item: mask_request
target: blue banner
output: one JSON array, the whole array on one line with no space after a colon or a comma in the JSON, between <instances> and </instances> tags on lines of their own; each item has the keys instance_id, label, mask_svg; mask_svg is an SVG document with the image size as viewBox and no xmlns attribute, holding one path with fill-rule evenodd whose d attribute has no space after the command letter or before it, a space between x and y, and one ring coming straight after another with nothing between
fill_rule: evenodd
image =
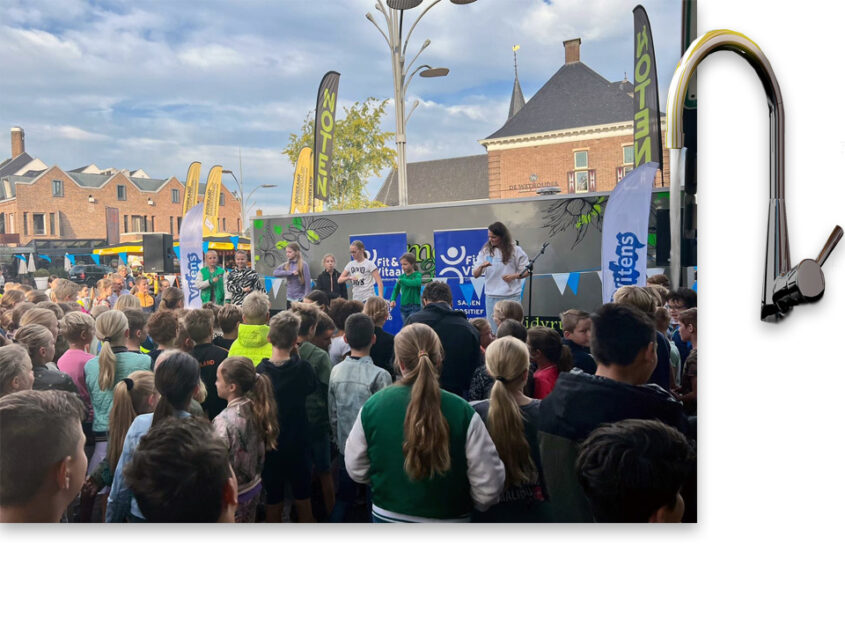
<instances>
[{"instance_id":1,"label":"blue banner","mask_svg":"<svg viewBox=\"0 0 845 634\"><path fill-rule=\"evenodd\" d=\"M652 184L658 167L657 163L649 162L637 167L620 181L611 193L604 214L602 233L602 291L604 303L609 303L617 289L623 286L646 286L647 266L648 224L651 201ZM572 286L572 278L570 274L570 286Z\"/></svg>"},{"instance_id":2,"label":"blue banner","mask_svg":"<svg viewBox=\"0 0 845 634\"><path fill-rule=\"evenodd\" d=\"M100 264L100 255L98 254L92 254L91 257L95 264L98 265Z\"/></svg>"},{"instance_id":3,"label":"blue banner","mask_svg":"<svg viewBox=\"0 0 845 634\"><path fill-rule=\"evenodd\" d=\"M436 277L447 282L452 292L453 300L453 308L464 311L468 319L479 317L486 318L485 300L482 279L474 280L471 272L476 265L476 257L488 239L486 228L434 231L435 271Z\"/></svg>"},{"instance_id":4,"label":"blue banner","mask_svg":"<svg viewBox=\"0 0 845 634\"><path fill-rule=\"evenodd\" d=\"M350 235L350 244L357 239L364 243L367 259L372 260L377 267L383 282L385 299L389 301L397 280L402 273L402 269L399 259L407 250L407 233L395 233L356 235ZM388 333L395 334L402 328L402 319L399 307L399 302L397 298L397 305L391 312L383 328ZM379 292L376 286L375 293Z\"/></svg>"},{"instance_id":5,"label":"blue banner","mask_svg":"<svg viewBox=\"0 0 845 634\"><path fill-rule=\"evenodd\" d=\"M197 286L203 264L203 203L199 203L187 211L184 217L180 234L180 246L179 251L180 269L182 281L182 289L185 296L185 307L190 309L201 308L202 304L200 290Z\"/></svg>"}]
</instances>

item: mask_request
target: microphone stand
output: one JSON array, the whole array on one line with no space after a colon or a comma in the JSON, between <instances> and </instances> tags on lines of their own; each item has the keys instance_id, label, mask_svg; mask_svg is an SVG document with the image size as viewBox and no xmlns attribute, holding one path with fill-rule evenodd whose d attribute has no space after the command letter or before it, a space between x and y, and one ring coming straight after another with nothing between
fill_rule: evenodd
<instances>
[{"instance_id":1,"label":"microphone stand","mask_svg":"<svg viewBox=\"0 0 845 634\"><path fill-rule=\"evenodd\" d=\"M529 274L529 287L528 310L528 327L530 327L532 315L533 283L534 266L536 262L544 253L550 243L547 240L542 246L540 250L529 262L523 271L523 272L527 270Z\"/></svg>"}]
</instances>

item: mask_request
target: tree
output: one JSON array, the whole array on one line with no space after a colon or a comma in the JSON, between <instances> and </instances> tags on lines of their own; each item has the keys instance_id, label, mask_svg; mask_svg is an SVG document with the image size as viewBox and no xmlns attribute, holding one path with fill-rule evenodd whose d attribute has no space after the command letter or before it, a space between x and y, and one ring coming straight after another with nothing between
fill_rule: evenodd
<instances>
[{"instance_id":1,"label":"tree","mask_svg":"<svg viewBox=\"0 0 845 634\"><path fill-rule=\"evenodd\" d=\"M349 108L344 107L344 118L335 120L334 145L328 207L339 210L384 206L370 198L366 189L366 181L388 167L395 167L396 151L387 145L394 135L390 132L383 132L380 127L387 100L381 101L370 97L364 103L356 102ZM310 111L306 116L299 135L290 133L288 146L283 151L294 166L302 148L314 145L314 111Z\"/></svg>"}]
</instances>

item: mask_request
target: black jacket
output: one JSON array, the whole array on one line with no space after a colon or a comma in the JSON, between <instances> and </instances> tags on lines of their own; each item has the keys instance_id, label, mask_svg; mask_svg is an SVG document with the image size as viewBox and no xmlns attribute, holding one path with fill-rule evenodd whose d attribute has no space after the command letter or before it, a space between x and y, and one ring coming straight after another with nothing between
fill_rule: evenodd
<instances>
[{"instance_id":1,"label":"black jacket","mask_svg":"<svg viewBox=\"0 0 845 634\"><path fill-rule=\"evenodd\" d=\"M207 394L205 401L201 404L203 410L211 421L227 406L227 402L218 395L216 387L216 377L218 366L228 357L228 351L210 343L195 345L191 355L199 362L201 378L206 388Z\"/></svg>"},{"instance_id":2,"label":"black jacket","mask_svg":"<svg viewBox=\"0 0 845 634\"><path fill-rule=\"evenodd\" d=\"M325 270L318 275L315 284L315 289L324 291L328 296L330 300L340 297L347 300L347 288L346 283L338 284L339 273L335 268L330 276Z\"/></svg>"},{"instance_id":3,"label":"black jacket","mask_svg":"<svg viewBox=\"0 0 845 634\"><path fill-rule=\"evenodd\" d=\"M423 309L409 316L407 324L422 323L432 327L439 337L445 354L440 380L441 388L463 397L468 391L473 373L480 363L480 335L467 319L464 312L452 309L444 303L428 303Z\"/></svg>"},{"instance_id":4,"label":"black jacket","mask_svg":"<svg viewBox=\"0 0 845 634\"><path fill-rule=\"evenodd\" d=\"M79 396L78 390L71 377L67 374L58 370L51 369L44 365L33 366L33 370L34 380L32 389L37 390L61 390L70 392Z\"/></svg>"},{"instance_id":5,"label":"black jacket","mask_svg":"<svg viewBox=\"0 0 845 634\"><path fill-rule=\"evenodd\" d=\"M592 522L592 513L576 476L575 465L579 444L601 424L630 419L657 419L691 436L691 429L681 405L672 395L656 385L631 385L577 371L560 374L553 390L541 403L539 428L542 462L555 522Z\"/></svg>"},{"instance_id":6,"label":"black jacket","mask_svg":"<svg viewBox=\"0 0 845 634\"><path fill-rule=\"evenodd\" d=\"M294 455L307 451L311 439L305 402L308 395L317 389L317 377L311 365L298 356L293 357L279 366L268 359L264 359L257 368L258 374L265 374L270 378L277 406L278 420L280 429L278 445L278 450L288 455Z\"/></svg>"},{"instance_id":7,"label":"black jacket","mask_svg":"<svg viewBox=\"0 0 845 634\"><path fill-rule=\"evenodd\" d=\"M584 373L595 374L597 367L596 363L591 354L589 348L580 345L569 339L563 339L564 344L568 346L572 354L574 367L581 369Z\"/></svg>"},{"instance_id":8,"label":"black jacket","mask_svg":"<svg viewBox=\"0 0 845 634\"><path fill-rule=\"evenodd\" d=\"M394 335L386 332L380 327L376 326L374 333L377 338L370 351L370 355L375 365L388 371L391 376L391 379L395 380L395 371L393 366L394 358Z\"/></svg>"}]
</instances>

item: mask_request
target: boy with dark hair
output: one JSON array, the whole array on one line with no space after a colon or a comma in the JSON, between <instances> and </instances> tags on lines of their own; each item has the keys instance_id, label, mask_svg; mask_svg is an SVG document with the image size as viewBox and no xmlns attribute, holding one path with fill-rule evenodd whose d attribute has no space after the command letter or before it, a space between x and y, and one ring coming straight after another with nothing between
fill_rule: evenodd
<instances>
[{"instance_id":1,"label":"boy with dark hair","mask_svg":"<svg viewBox=\"0 0 845 634\"><path fill-rule=\"evenodd\" d=\"M375 365L370 356L370 350L376 338L374 323L368 315L357 312L346 319L344 338L351 348L350 354L331 370L328 395L329 416L331 424L336 431L338 448L341 455L339 462L337 503L331 521L336 522L347 521L348 514L361 492L361 488L348 476L343 458L347 439L356 419L359 411L369 397L379 390L392 384L392 379L387 371Z\"/></svg>"},{"instance_id":2,"label":"boy with dark hair","mask_svg":"<svg viewBox=\"0 0 845 634\"><path fill-rule=\"evenodd\" d=\"M269 376L276 401L280 432L276 449L267 452L262 477L263 486L266 492L267 522L281 522L286 481L291 484L298 522L314 522L311 501L311 438L306 407L306 397L317 389L317 378L311 366L295 354L300 326L300 318L287 309L275 315L270 320L267 337L272 347L271 354L258 365L257 372ZM253 293L244 301L246 315L246 306Z\"/></svg>"},{"instance_id":3,"label":"boy with dark hair","mask_svg":"<svg viewBox=\"0 0 845 634\"><path fill-rule=\"evenodd\" d=\"M237 503L237 481L229 463L228 451L222 439L216 437L207 421L191 417L187 418L173 416L160 421L141 439L124 473L126 483L131 490L140 509L147 521L162 523L191 522L233 522Z\"/></svg>"},{"instance_id":4,"label":"boy with dark hair","mask_svg":"<svg viewBox=\"0 0 845 634\"><path fill-rule=\"evenodd\" d=\"M300 327L297 342L299 356L311 366L315 373L317 384L316 390L306 398L306 410L310 426L311 438L311 457L320 481L324 504L327 514L331 514L335 501L334 486L331 473L331 435L328 411L328 389L332 366L327 352L317 347L310 341L316 331L320 311L316 305L299 302L293 302L290 310L300 318Z\"/></svg>"},{"instance_id":5,"label":"boy with dark hair","mask_svg":"<svg viewBox=\"0 0 845 634\"><path fill-rule=\"evenodd\" d=\"M586 373L595 374L596 364L589 350L590 343L591 323L590 315L586 312L576 309L570 309L560 314L564 345L568 346L572 354L574 366Z\"/></svg>"},{"instance_id":6,"label":"boy with dark hair","mask_svg":"<svg viewBox=\"0 0 845 634\"><path fill-rule=\"evenodd\" d=\"M40 391L24 390L0 398L0 522L59 522L65 510L80 490L85 478L87 467L87 458L84 450L85 438L81 425L87 415L86 408L76 395L56 390Z\"/></svg>"},{"instance_id":7,"label":"boy with dark hair","mask_svg":"<svg viewBox=\"0 0 845 634\"><path fill-rule=\"evenodd\" d=\"M679 431L658 421L629 419L599 427L590 434L581 446L576 463L578 479L590 503L596 522L680 522L684 514L685 505L680 491L694 468L695 454L691 444Z\"/></svg>"},{"instance_id":8,"label":"boy with dark hair","mask_svg":"<svg viewBox=\"0 0 845 634\"><path fill-rule=\"evenodd\" d=\"M201 377L207 391L207 395L201 406L210 421L227 407L227 401L219 397L216 386L217 368L228 355L228 351L222 348L212 344L213 332L213 311L205 309L189 310L183 318L187 334L194 342L194 346L190 353L199 363Z\"/></svg>"},{"instance_id":9,"label":"boy with dark hair","mask_svg":"<svg viewBox=\"0 0 845 634\"><path fill-rule=\"evenodd\" d=\"M237 339L239 327L243 320L243 314L239 305L231 304L227 304L220 308L217 317L218 323L223 335L215 336L212 343L228 351L231 347L232 343Z\"/></svg>"},{"instance_id":10,"label":"boy with dark hair","mask_svg":"<svg viewBox=\"0 0 845 634\"><path fill-rule=\"evenodd\" d=\"M148 353L152 360L153 368L159 355L166 350L173 349L176 347L176 340L179 333L179 320L177 314L172 311L161 310L154 313L147 321L147 330L153 342L157 344L157 348Z\"/></svg>"},{"instance_id":11,"label":"boy with dark hair","mask_svg":"<svg viewBox=\"0 0 845 634\"><path fill-rule=\"evenodd\" d=\"M672 329L672 340L675 344L680 354L680 364L682 368L685 363L687 358L692 349L691 344L682 340L678 331L680 313L691 308L697 307L697 294L693 289L681 287L676 290L669 293L667 300L667 307L669 311L670 319L670 325Z\"/></svg>"},{"instance_id":12,"label":"boy with dark hair","mask_svg":"<svg viewBox=\"0 0 845 634\"><path fill-rule=\"evenodd\" d=\"M445 354L440 377L440 384L443 389L463 397L467 394L474 371L481 363L480 337L477 329L470 324L464 312L452 309L452 295L448 284L441 282L430 282L425 288L422 294L423 309L409 316L406 324L422 323L431 327L439 337Z\"/></svg>"},{"instance_id":13,"label":"boy with dark hair","mask_svg":"<svg viewBox=\"0 0 845 634\"><path fill-rule=\"evenodd\" d=\"M654 385L646 385L656 365L656 334L653 319L635 307L622 304L605 304L592 317L591 350L598 366L595 376L584 373L561 373L551 394L541 403L539 432L543 467L555 521L592 521L589 506L576 478L574 463L578 444L601 424L632 418L641 419L657 419L686 433L689 426L680 403L664 390Z\"/></svg>"},{"instance_id":14,"label":"boy with dark hair","mask_svg":"<svg viewBox=\"0 0 845 634\"><path fill-rule=\"evenodd\" d=\"M328 353L330 348L332 337L336 327L331 317L321 310L318 316L318 320L314 336L310 341L319 348L322 349Z\"/></svg>"}]
</instances>

